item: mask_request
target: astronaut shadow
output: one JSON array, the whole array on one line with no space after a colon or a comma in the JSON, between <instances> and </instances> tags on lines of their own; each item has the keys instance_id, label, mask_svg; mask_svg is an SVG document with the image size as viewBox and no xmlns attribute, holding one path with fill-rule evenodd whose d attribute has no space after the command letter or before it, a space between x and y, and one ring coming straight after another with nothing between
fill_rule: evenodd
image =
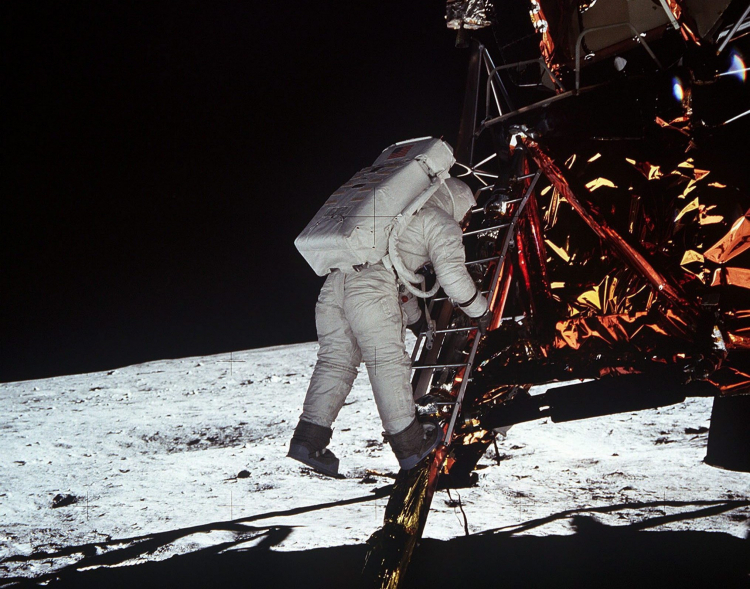
<instances>
[{"instance_id":1,"label":"astronaut shadow","mask_svg":"<svg viewBox=\"0 0 750 589\"><path fill-rule=\"evenodd\" d=\"M294 552L273 551L273 541L247 548L225 545L213 546L159 561L150 561L128 566L103 566L60 572L53 576L31 580L13 579L7 584L0 580L0 587L45 587L85 589L146 589L183 588L188 589L239 588L305 588L358 587L361 583L361 570L367 547L363 545L342 546Z\"/></svg>"},{"instance_id":2,"label":"astronaut shadow","mask_svg":"<svg viewBox=\"0 0 750 589\"><path fill-rule=\"evenodd\" d=\"M65 586L76 587L94 587L117 586L118 571L134 572L133 583L144 574L143 566L171 560L141 564L159 558L159 554L181 545L183 550L189 550L189 556L198 561L208 560L227 551L233 550L239 553L250 550L267 551L284 541L293 531L293 526L250 526L235 520L166 531L129 538L62 547L54 551L44 551L22 556L12 556L0 562L7 563L12 561L29 563L32 567L35 563L69 562L52 573L41 575L32 579L17 577L7 577L0 583L0 587ZM224 541L205 546L201 539L207 534L218 533L222 533ZM98 575L88 574L92 570L99 571ZM169 571L171 567L167 566L164 570ZM94 579L101 575L101 580Z\"/></svg>"},{"instance_id":3,"label":"astronaut shadow","mask_svg":"<svg viewBox=\"0 0 750 589\"><path fill-rule=\"evenodd\" d=\"M609 526L598 521L593 513L578 513L563 512L549 517L569 519L574 533L569 535L543 536L517 535L541 524L541 520L526 521L510 530L488 532L444 541L425 538L415 552L403 584L404 589L455 587L633 587L697 587L750 588L750 541L724 533L693 531L647 531L648 527L664 522L663 515L625 525ZM199 549L163 560L143 562L130 566L121 566L91 557L82 567L58 573L55 577L1 586L35 586L89 588L160 588L252 587L257 589L283 587L301 588L362 587L364 582L360 575L367 549L365 544L312 549L303 551L281 551L273 549L293 532L293 527L279 526L271 528L254 528L251 533L232 541ZM707 509L724 511L749 505L747 501L697 502L698 509L680 512L679 519L687 520L705 517ZM622 506L609 506L610 511Z\"/></svg>"},{"instance_id":4,"label":"astronaut shadow","mask_svg":"<svg viewBox=\"0 0 750 589\"><path fill-rule=\"evenodd\" d=\"M389 495L393 485L386 485L372 489L367 495L267 512L228 521L220 521L126 538L110 539L90 543L64 546L51 551L38 551L28 555L14 555L0 561L0 563L23 562L32 567L38 564L67 563L55 571L35 578L7 577L0 581L0 588L37 586L88 587L130 587L135 585L164 587L163 580L181 577L183 568L187 574L178 586L193 587L208 587L219 586L198 572L213 570L216 561L233 560L238 554L247 555L240 558L245 564L232 564L230 570L249 570L262 586L277 587L274 574L264 575L267 565L279 557L271 549L284 541L294 530L294 525L255 526L250 523L271 518L287 517L380 499ZM160 553L173 552L176 548L189 553L157 562ZM220 533L222 542L206 544L205 536ZM235 586L231 575L223 580L226 586ZM246 586L246 581L237 576L237 587ZM216 568L216 576L221 576L222 568Z\"/></svg>"}]
</instances>

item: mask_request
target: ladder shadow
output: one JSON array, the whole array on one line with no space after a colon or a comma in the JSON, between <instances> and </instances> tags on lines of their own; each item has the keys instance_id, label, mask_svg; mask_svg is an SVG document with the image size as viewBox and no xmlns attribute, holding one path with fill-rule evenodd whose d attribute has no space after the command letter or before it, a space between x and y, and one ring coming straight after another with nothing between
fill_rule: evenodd
<instances>
[{"instance_id":1,"label":"ladder shadow","mask_svg":"<svg viewBox=\"0 0 750 589\"><path fill-rule=\"evenodd\" d=\"M702 500L688 501L658 500L646 502L631 502L595 507L577 508L556 513L542 518L538 518L514 525L484 530L479 534L501 534L512 535L531 530L558 520L570 518L575 520L588 514L600 513L605 514L624 510L645 509L664 507L701 507L701 509L689 512L683 512L644 519L638 522L633 522L627 527L633 530L642 530L674 522L713 516L740 508L750 506L750 500Z\"/></svg>"},{"instance_id":2,"label":"ladder shadow","mask_svg":"<svg viewBox=\"0 0 750 589\"><path fill-rule=\"evenodd\" d=\"M750 527L744 539L723 532L687 531L647 531L656 526L677 521L690 521L750 505L750 501L706 501L686 502L657 501L645 503L632 503L563 512L515 526L512 530L498 529L446 541L425 539L415 553L405 579L407 588L474 586L480 587L569 588L586 588L590 587L663 589L671 587L690 588L750 588ZM594 514L639 507L656 507L665 505L680 506L698 505L699 509L672 515L654 517L624 525L606 525L595 518ZM568 517L575 533L571 535L537 536L519 534L549 522ZM436 567L434 563L455 562L456 566Z\"/></svg>"}]
</instances>

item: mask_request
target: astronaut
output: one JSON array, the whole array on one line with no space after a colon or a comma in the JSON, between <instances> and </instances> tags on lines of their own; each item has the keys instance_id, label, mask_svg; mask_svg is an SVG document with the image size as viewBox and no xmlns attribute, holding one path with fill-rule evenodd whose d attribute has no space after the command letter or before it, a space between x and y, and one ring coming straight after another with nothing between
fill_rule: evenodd
<instances>
[{"instance_id":1,"label":"astronaut","mask_svg":"<svg viewBox=\"0 0 750 589\"><path fill-rule=\"evenodd\" d=\"M323 286L316 305L315 316L319 347L318 357L303 405L303 410L290 443L289 456L326 475L338 475L339 459L327 448L332 434L331 427L352 387L360 363L364 360L385 435L402 469L412 469L438 445L440 431L434 424L418 422L410 381L410 358L405 349L405 328L414 328L425 321L417 305L412 305L409 313L400 305L398 276L381 261L356 273L330 272ZM469 317L479 319L481 329L491 320L487 300L477 289L465 266L465 254L460 223L476 203L470 188L458 179L448 178L411 220L400 236L397 252L405 267L413 272L430 262L444 291Z\"/></svg>"}]
</instances>

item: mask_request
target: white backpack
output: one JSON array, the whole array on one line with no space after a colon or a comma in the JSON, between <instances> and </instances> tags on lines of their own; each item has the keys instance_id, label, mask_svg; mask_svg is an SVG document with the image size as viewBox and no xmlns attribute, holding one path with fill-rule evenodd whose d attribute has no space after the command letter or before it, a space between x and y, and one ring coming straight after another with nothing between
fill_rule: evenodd
<instances>
[{"instance_id":1,"label":"white backpack","mask_svg":"<svg viewBox=\"0 0 750 589\"><path fill-rule=\"evenodd\" d=\"M385 149L371 167L364 168L332 194L295 241L295 246L317 274L323 276L336 269L346 273L354 272L381 261L394 266L403 282L417 282L419 278L404 268L395 254L398 236L414 214L420 209L449 176L448 171L455 162L451 146L441 140L427 137L400 142ZM427 294L419 290L420 297Z\"/></svg>"}]
</instances>

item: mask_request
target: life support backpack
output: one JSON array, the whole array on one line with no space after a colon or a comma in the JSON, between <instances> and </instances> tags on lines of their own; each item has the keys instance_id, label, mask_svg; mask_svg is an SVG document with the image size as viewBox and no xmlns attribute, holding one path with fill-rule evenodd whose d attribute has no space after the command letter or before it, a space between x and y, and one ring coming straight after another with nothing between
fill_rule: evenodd
<instances>
[{"instance_id":1,"label":"life support backpack","mask_svg":"<svg viewBox=\"0 0 750 589\"><path fill-rule=\"evenodd\" d=\"M322 277L335 269L348 273L356 272L368 266L382 261L389 267L393 267L407 288L421 297L432 295L410 285L420 282L420 277L405 268L398 257L397 248L398 237L416 212L422 207L449 176L448 171L455 162L451 146L439 139L427 137L398 142L385 149L372 165L361 170L332 194L295 241L295 246L316 273Z\"/></svg>"}]
</instances>

